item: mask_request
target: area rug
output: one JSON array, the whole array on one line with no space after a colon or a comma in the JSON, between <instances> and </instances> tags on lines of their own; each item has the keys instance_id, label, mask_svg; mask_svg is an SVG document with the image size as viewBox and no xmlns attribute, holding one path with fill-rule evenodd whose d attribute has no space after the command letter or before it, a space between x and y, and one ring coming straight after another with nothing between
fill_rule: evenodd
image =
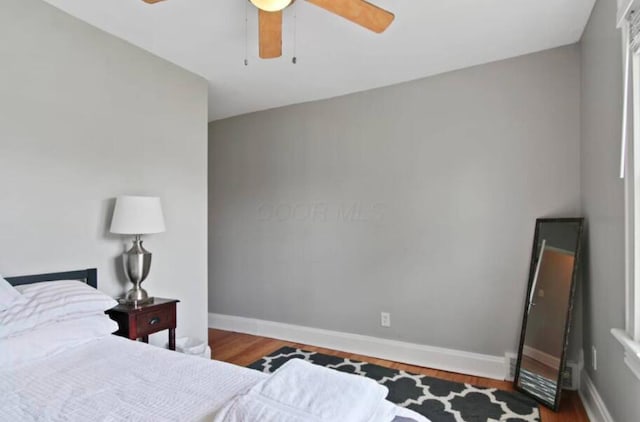
<instances>
[{"instance_id":1,"label":"area rug","mask_svg":"<svg viewBox=\"0 0 640 422\"><path fill-rule=\"evenodd\" d=\"M371 378L384 385L389 389L388 400L399 405L413 410L425 416L433 422L488 422L497 421L514 422L519 421L535 422L540 421L539 409L535 401L518 393L489 388L478 387L388 368L366 362L354 360L288 347L284 347L247 366L250 368L269 373L273 372L290 359L298 358L326 367Z\"/></svg>"}]
</instances>

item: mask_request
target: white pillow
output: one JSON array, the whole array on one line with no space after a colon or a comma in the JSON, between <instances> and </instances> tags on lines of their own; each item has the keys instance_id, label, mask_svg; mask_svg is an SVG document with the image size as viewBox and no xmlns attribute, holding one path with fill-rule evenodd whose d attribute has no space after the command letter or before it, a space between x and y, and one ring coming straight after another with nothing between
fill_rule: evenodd
<instances>
[{"instance_id":1,"label":"white pillow","mask_svg":"<svg viewBox=\"0 0 640 422\"><path fill-rule=\"evenodd\" d=\"M0 339L49 323L65 319L78 318L92 314L101 313L117 305L117 301L94 288L82 282L74 280L43 282L17 286L16 289L21 293L24 300L16 302L9 308L4 311L0 311Z\"/></svg>"},{"instance_id":2,"label":"white pillow","mask_svg":"<svg viewBox=\"0 0 640 422\"><path fill-rule=\"evenodd\" d=\"M53 355L64 351L68 349L108 335L118 330L118 324L104 314L95 314L81 318L74 318L47 324L21 334L5 338L0 341L0 368L7 369L12 366Z\"/></svg>"},{"instance_id":3,"label":"white pillow","mask_svg":"<svg viewBox=\"0 0 640 422\"><path fill-rule=\"evenodd\" d=\"M21 297L20 293L6 280L0 275L0 311L7 309L13 303Z\"/></svg>"}]
</instances>

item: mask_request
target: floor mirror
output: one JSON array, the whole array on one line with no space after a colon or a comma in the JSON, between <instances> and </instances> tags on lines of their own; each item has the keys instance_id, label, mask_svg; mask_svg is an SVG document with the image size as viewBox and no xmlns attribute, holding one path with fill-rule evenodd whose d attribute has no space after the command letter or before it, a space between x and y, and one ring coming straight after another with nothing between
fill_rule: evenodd
<instances>
[{"instance_id":1,"label":"floor mirror","mask_svg":"<svg viewBox=\"0 0 640 422\"><path fill-rule=\"evenodd\" d=\"M514 384L516 389L530 396L554 410L558 410L562 389L562 375L564 371L579 260L580 256L583 218L557 218L555 219L537 219L536 221L529 276Z\"/></svg>"}]
</instances>

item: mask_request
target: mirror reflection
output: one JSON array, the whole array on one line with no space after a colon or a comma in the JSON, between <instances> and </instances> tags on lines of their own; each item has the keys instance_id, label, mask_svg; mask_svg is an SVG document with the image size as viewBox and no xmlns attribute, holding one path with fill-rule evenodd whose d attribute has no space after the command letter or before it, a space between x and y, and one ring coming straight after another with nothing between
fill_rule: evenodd
<instances>
[{"instance_id":1,"label":"mirror reflection","mask_svg":"<svg viewBox=\"0 0 640 422\"><path fill-rule=\"evenodd\" d=\"M561 389L561 376L564 366L573 297L575 274L579 255L582 219L539 219L536 223L530 275L515 382L518 389L534 397L549 407L558 408Z\"/></svg>"}]
</instances>

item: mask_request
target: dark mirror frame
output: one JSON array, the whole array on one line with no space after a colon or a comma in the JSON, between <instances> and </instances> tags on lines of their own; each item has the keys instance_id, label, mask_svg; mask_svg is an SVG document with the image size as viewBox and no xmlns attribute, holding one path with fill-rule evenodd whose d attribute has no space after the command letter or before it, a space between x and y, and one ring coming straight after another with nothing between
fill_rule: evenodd
<instances>
[{"instance_id":1,"label":"dark mirror frame","mask_svg":"<svg viewBox=\"0 0 640 422\"><path fill-rule=\"evenodd\" d=\"M514 384L514 388L555 411L558 411L562 392L562 380L566 364L566 355L572 318L579 266L581 259L582 239L584 227L584 218L538 218L536 221L534 237L531 255L531 259L528 285L525 300L520 340L515 371ZM544 223L578 223L578 232L574 264L572 276L566 322L564 333L563 346L560 363L560 368L557 381L557 388L554 402L552 403L546 401L522 388L520 388L518 384L520 376L521 363L525 338L528 315L527 310L529 308L530 296L536 269L538 248L538 239L541 225Z\"/></svg>"}]
</instances>

